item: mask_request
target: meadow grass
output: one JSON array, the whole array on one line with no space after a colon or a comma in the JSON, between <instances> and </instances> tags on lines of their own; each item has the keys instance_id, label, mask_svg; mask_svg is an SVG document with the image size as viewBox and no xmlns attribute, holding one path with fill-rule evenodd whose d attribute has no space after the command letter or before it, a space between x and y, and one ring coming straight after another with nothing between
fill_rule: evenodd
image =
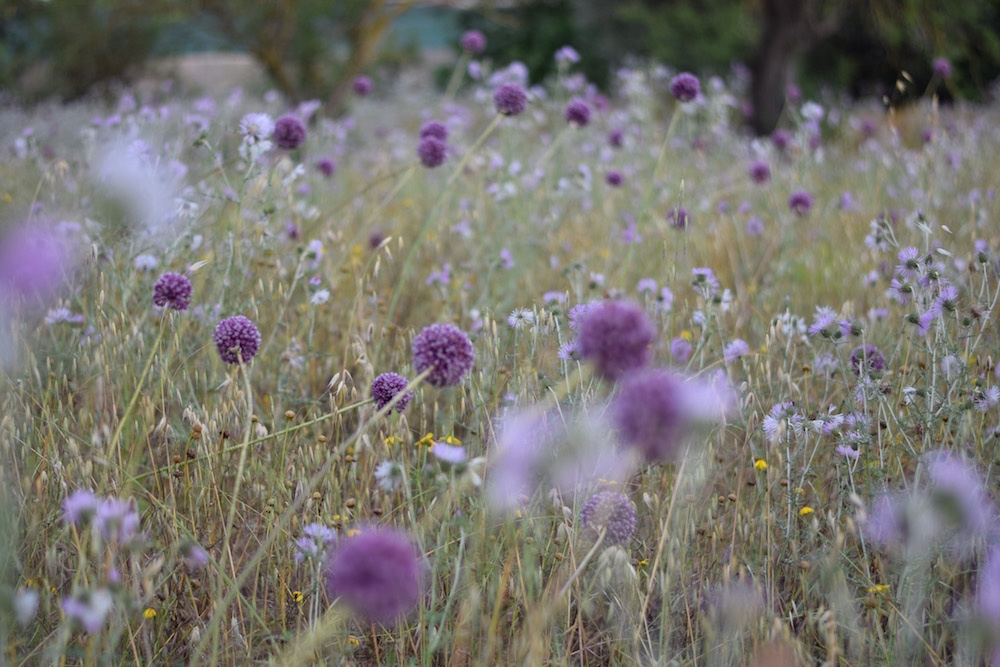
<instances>
[{"instance_id":1,"label":"meadow grass","mask_svg":"<svg viewBox=\"0 0 1000 667\"><path fill-rule=\"evenodd\" d=\"M301 148L241 157L239 121L248 112L285 112L278 99L234 95L194 100L126 91L111 109L95 103L0 112L4 136L0 214L7 225L55 223L72 252L64 287L45 304L23 303L7 307L0 441L4 469L2 639L9 664L731 664L975 664L991 651L993 628L977 614L977 581L994 540L992 528L967 536L961 510L921 542L913 530L880 544L862 529L880 493L904 489L914 498L928 485L927 454L944 448L975 463L985 489L993 490L998 407L983 396L996 384L997 208L990 157L1000 144L995 107L938 107L930 100L900 112L830 99L820 123L793 104L784 119L793 139L785 151L743 134L736 111L737 83L714 81L693 104L673 102L661 75L636 69L622 75L617 94L580 129L562 119L574 79L556 80L519 116L496 116L487 84L472 83L452 102L406 86L356 101L346 118L314 117ZM594 375L586 362L557 352L575 337L567 315L573 305L621 297L641 304L654 324L653 364L732 386L739 404L722 423L696 431L685 455L672 463L636 464L622 480L595 474L568 488L537 470L533 490L504 511L487 502L502 429L511 417L539 405L566 425L559 457L574 456L580 441L617 453L621 443L603 420L617 386ZM406 531L425 560L424 594L415 610L393 627L367 623L327 596L321 559L296 560L293 544L313 522L335 528L341 540L376 525ZM431 388L414 369L410 341L433 322L452 322L470 334L477 357L473 371L456 387ZM134 501L141 520L139 537L121 545L63 519L64 501L75 489ZM621 545L594 544L582 531L579 508L599 488L623 492L637 508L636 534ZM212 344L217 321L234 313L250 317L262 334L260 349L249 363L225 365ZM933 260L917 271L936 274L905 306L888 294L900 249L911 245ZM194 290L190 309L177 312L152 307L153 284L164 270L188 274ZM410 378L414 397L402 415L371 403L371 380L389 370ZM85 632L64 608L65 598L109 589L114 603L96 632ZM417 164L417 129L430 117L449 127L449 157L435 170ZM880 348L887 368L870 376L852 372L851 353L862 342ZM956 309L939 308L924 336L906 317L931 312L944 281L960 289ZM430 454L430 444L447 441L465 446L469 462L447 467ZM817 307L830 307L847 328L809 335ZM37 591L38 612L20 624L15 602ZM789 211L788 196L801 189L814 200L805 216ZM771 180L757 185L747 174L754 157L768 161ZM690 213L686 230L671 228L666 211L680 205ZM375 478L384 460L401 472L395 489ZM204 567L184 566L192 542L209 556ZM337 173L327 179L313 165L321 155L336 159ZM693 281L698 267L712 268L719 289ZM674 339L691 342L690 359L672 357ZM748 352L727 362L723 351L739 338ZM515 308L531 311L523 328L506 321ZM604 183L609 168L624 174L620 188ZM607 143L616 128L626 135L621 149Z\"/></svg>"}]
</instances>

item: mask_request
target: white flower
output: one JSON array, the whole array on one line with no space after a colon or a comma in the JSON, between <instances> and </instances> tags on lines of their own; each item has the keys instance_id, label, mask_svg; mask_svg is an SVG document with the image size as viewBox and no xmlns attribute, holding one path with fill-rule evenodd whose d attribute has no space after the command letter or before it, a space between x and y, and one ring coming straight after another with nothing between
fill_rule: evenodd
<instances>
[{"instance_id":1,"label":"white flower","mask_svg":"<svg viewBox=\"0 0 1000 667\"><path fill-rule=\"evenodd\" d=\"M140 254L134 258L134 264L135 268L141 271L151 271L158 265L159 261L156 256L149 254Z\"/></svg>"},{"instance_id":2,"label":"white flower","mask_svg":"<svg viewBox=\"0 0 1000 667\"><path fill-rule=\"evenodd\" d=\"M321 289L314 292L310 298L310 303L313 305L318 305L325 304L328 300L330 296L329 290L325 289Z\"/></svg>"},{"instance_id":3,"label":"white flower","mask_svg":"<svg viewBox=\"0 0 1000 667\"><path fill-rule=\"evenodd\" d=\"M389 492L395 491L401 484L403 480L403 472L402 468L398 463L388 460L384 460L375 468L374 475L379 487L383 490Z\"/></svg>"},{"instance_id":4,"label":"white flower","mask_svg":"<svg viewBox=\"0 0 1000 667\"><path fill-rule=\"evenodd\" d=\"M462 463L466 461L467 457L466 451L464 447L456 445L450 445L445 443L435 442L430 449L430 453L436 457L441 462L454 465Z\"/></svg>"},{"instance_id":5,"label":"white flower","mask_svg":"<svg viewBox=\"0 0 1000 667\"><path fill-rule=\"evenodd\" d=\"M508 318L507 322L510 327L516 330L520 330L534 323L535 319L534 313L530 310L522 308L513 311Z\"/></svg>"}]
</instances>

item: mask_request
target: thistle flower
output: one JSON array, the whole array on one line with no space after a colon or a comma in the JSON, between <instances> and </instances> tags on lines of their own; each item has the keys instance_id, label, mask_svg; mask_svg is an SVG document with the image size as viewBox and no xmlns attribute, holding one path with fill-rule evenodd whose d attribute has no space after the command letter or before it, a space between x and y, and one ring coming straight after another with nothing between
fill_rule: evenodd
<instances>
[{"instance_id":1,"label":"thistle flower","mask_svg":"<svg viewBox=\"0 0 1000 667\"><path fill-rule=\"evenodd\" d=\"M442 141L448 141L448 129L442 121L430 120L420 126L420 138L433 137Z\"/></svg>"},{"instance_id":2,"label":"thistle flower","mask_svg":"<svg viewBox=\"0 0 1000 667\"><path fill-rule=\"evenodd\" d=\"M472 367L475 360L475 351L466 333L453 325L440 323L427 326L412 341L413 365L418 374L432 368L426 379L429 384L438 388L459 384Z\"/></svg>"},{"instance_id":3,"label":"thistle flower","mask_svg":"<svg viewBox=\"0 0 1000 667\"><path fill-rule=\"evenodd\" d=\"M255 160L272 148L272 137L275 127L274 120L266 113L250 113L242 117L239 126L239 131L242 138L242 142L239 150L241 157L247 160Z\"/></svg>"},{"instance_id":4,"label":"thistle flower","mask_svg":"<svg viewBox=\"0 0 1000 667\"><path fill-rule=\"evenodd\" d=\"M222 361L229 364L248 363L254 358L262 341L261 335L255 324L249 319L241 314L222 319L217 326L214 335L214 341L219 354Z\"/></svg>"},{"instance_id":5,"label":"thistle flower","mask_svg":"<svg viewBox=\"0 0 1000 667\"><path fill-rule=\"evenodd\" d=\"M336 163L332 158L326 157L320 157L315 164L317 169L327 178L331 178L334 174L336 170Z\"/></svg>"},{"instance_id":6,"label":"thistle flower","mask_svg":"<svg viewBox=\"0 0 1000 667\"><path fill-rule=\"evenodd\" d=\"M161 275L154 286L153 297L154 305L180 311L186 310L189 305L192 293L192 286L189 279L181 274L168 272Z\"/></svg>"},{"instance_id":7,"label":"thistle flower","mask_svg":"<svg viewBox=\"0 0 1000 667\"><path fill-rule=\"evenodd\" d=\"M274 141L280 148L288 150L293 150L299 147L305 139L306 135L306 129L304 124L296 117L292 115L285 115L276 121L272 136Z\"/></svg>"},{"instance_id":8,"label":"thistle flower","mask_svg":"<svg viewBox=\"0 0 1000 667\"><path fill-rule=\"evenodd\" d=\"M807 214L813 205L813 199L809 193L800 190L792 193L789 198L788 203L790 210L797 215L801 217Z\"/></svg>"},{"instance_id":9,"label":"thistle flower","mask_svg":"<svg viewBox=\"0 0 1000 667\"><path fill-rule=\"evenodd\" d=\"M698 78L691 73L685 72L676 76L671 80L670 87L670 91L674 98L683 103L693 101L700 94L700 83Z\"/></svg>"},{"instance_id":10,"label":"thistle flower","mask_svg":"<svg viewBox=\"0 0 1000 667\"><path fill-rule=\"evenodd\" d=\"M601 529L605 531L604 545L613 545L627 542L636 531L637 521L635 506L628 497L620 493L606 491L597 493L590 497L581 509L580 518L583 534L591 540L596 540Z\"/></svg>"},{"instance_id":11,"label":"thistle flower","mask_svg":"<svg viewBox=\"0 0 1000 667\"><path fill-rule=\"evenodd\" d=\"M523 308L513 310L507 320L509 326L516 330L521 330L531 325L535 320L535 316L533 311Z\"/></svg>"},{"instance_id":12,"label":"thistle flower","mask_svg":"<svg viewBox=\"0 0 1000 667\"><path fill-rule=\"evenodd\" d=\"M615 301L608 301L589 309L580 322L577 341L581 357L593 362L599 375L608 380L616 380L625 372L641 368L648 363L650 356L650 347L655 337L655 329L643 310L635 304Z\"/></svg>"},{"instance_id":13,"label":"thistle flower","mask_svg":"<svg viewBox=\"0 0 1000 667\"><path fill-rule=\"evenodd\" d=\"M791 136L786 130L776 130L771 136L772 143L779 151L784 152L789 146L791 142Z\"/></svg>"},{"instance_id":14,"label":"thistle flower","mask_svg":"<svg viewBox=\"0 0 1000 667\"><path fill-rule=\"evenodd\" d=\"M372 382L372 396L375 401L377 410L383 409L396 395L404 390L408 384L406 378L393 372L379 374ZM399 415L404 411L414 395L413 391L409 391L392 407Z\"/></svg>"},{"instance_id":15,"label":"thistle flower","mask_svg":"<svg viewBox=\"0 0 1000 667\"><path fill-rule=\"evenodd\" d=\"M482 32L475 30L468 30L460 37L460 44L463 51L470 54L478 54L485 50L486 46L486 39Z\"/></svg>"},{"instance_id":16,"label":"thistle flower","mask_svg":"<svg viewBox=\"0 0 1000 667\"><path fill-rule=\"evenodd\" d=\"M443 141L433 136L426 136L420 140L417 151L420 162L427 168L434 168L441 165L445 160L447 152L447 144Z\"/></svg>"},{"instance_id":17,"label":"thistle flower","mask_svg":"<svg viewBox=\"0 0 1000 667\"><path fill-rule=\"evenodd\" d=\"M493 99L495 107L498 113L508 116L517 116L525 110L527 103L527 96L523 88L516 83L504 83L495 90Z\"/></svg>"},{"instance_id":18,"label":"thistle flower","mask_svg":"<svg viewBox=\"0 0 1000 667\"><path fill-rule=\"evenodd\" d=\"M739 358L745 355L749 352L749 347L747 343L741 339L736 339L724 348L724 357L725 363L729 364L734 362Z\"/></svg>"},{"instance_id":19,"label":"thistle flower","mask_svg":"<svg viewBox=\"0 0 1000 667\"><path fill-rule=\"evenodd\" d=\"M325 572L326 589L331 599L338 598L352 608L355 613L366 621L388 626L397 622L419 603L423 586L423 566L420 557L410 540L402 534L384 531L369 530L342 541L331 554Z\"/></svg>"},{"instance_id":20,"label":"thistle flower","mask_svg":"<svg viewBox=\"0 0 1000 667\"><path fill-rule=\"evenodd\" d=\"M869 376L881 375L884 371L886 367L886 361L880 350L874 345L867 344L856 347L852 352L850 358L851 367L855 375L860 376L864 375Z\"/></svg>"},{"instance_id":21,"label":"thistle flower","mask_svg":"<svg viewBox=\"0 0 1000 667\"><path fill-rule=\"evenodd\" d=\"M590 107L585 101L580 98L573 98L567 105L564 112L565 120L570 123L582 128L589 124L591 113Z\"/></svg>"},{"instance_id":22,"label":"thistle flower","mask_svg":"<svg viewBox=\"0 0 1000 667\"><path fill-rule=\"evenodd\" d=\"M352 84L352 88L355 93L356 94L363 97L371 93L373 88L372 80L368 77L363 75L355 78Z\"/></svg>"}]
</instances>

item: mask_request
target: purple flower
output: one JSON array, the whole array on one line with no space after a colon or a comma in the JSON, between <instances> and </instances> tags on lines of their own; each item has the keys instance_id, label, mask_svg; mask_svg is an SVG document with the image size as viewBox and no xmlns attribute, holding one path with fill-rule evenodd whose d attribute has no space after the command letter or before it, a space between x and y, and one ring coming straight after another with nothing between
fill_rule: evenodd
<instances>
[{"instance_id":1,"label":"purple flower","mask_svg":"<svg viewBox=\"0 0 1000 667\"><path fill-rule=\"evenodd\" d=\"M303 536L297 539L293 544L295 561L299 563L312 558L321 558L336 543L337 535L335 530L321 523L311 523L303 527Z\"/></svg>"},{"instance_id":2,"label":"purple flower","mask_svg":"<svg viewBox=\"0 0 1000 667\"><path fill-rule=\"evenodd\" d=\"M896 272L907 281L913 281L919 279L921 271L920 252L916 247L907 247L900 250L898 254L899 263L896 267Z\"/></svg>"},{"instance_id":3,"label":"purple flower","mask_svg":"<svg viewBox=\"0 0 1000 667\"><path fill-rule=\"evenodd\" d=\"M352 84L353 91L358 95L363 97L368 95L372 92L373 86L372 81L369 77L361 75L355 78Z\"/></svg>"},{"instance_id":4,"label":"purple flower","mask_svg":"<svg viewBox=\"0 0 1000 667\"><path fill-rule=\"evenodd\" d=\"M111 592L106 587L91 592L87 591L78 593L72 597L63 599L62 604L63 611L67 618L80 626L89 634L96 634L100 631L113 607L113 600Z\"/></svg>"},{"instance_id":5,"label":"purple flower","mask_svg":"<svg viewBox=\"0 0 1000 667\"><path fill-rule=\"evenodd\" d=\"M485 50L486 46L486 39L482 32L475 30L468 30L460 37L460 46L466 53L473 54L478 54Z\"/></svg>"},{"instance_id":6,"label":"purple flower","mask_svg":"<svg viewBox=\"0 0 1000 667\"><path fill-rule=\"evenodd\" d=\"M214 335L215 344L222 361L229 364L248 363L254 358L262 341L261 335L255 324L249 319L241 314L222 319L217 326Z\"/></svg>"},{"instance_id":7,"label":"purple flower","mask_svg":"<svg viewBox=\"0 0 1000 667\"><path fill-rule=\"evenodd\" d=\"M409 539L403 535L393 532L369 530L345 540L332 552L325 571L326 589L331 599L338 598L352 608L355 613L366 621L386 626L394 624L419 604L423 586L423 564L420 556Z\"/></svg>"},{"instance_id":8,"label":"purple flower","mask_svg":"<svg viewBox=\"0 0 1000 667\"><path fill-rule=\"evenodd\" d=\"M771 137L772 142L777 149L783 152L787 149L791 142L791 136L786 130L776 130Z\"/></svg>"},{"instance_id":9,"label":"purple flower","mask_svg":"<svg viewBox=\"0 0 1000 667\"><path fill-rule=\"evenodd\" d=\"M756 216L750 216L746 222L746 233L750 236L759 236L765 231L764 220Z\"/></svg>"},{"instance_id":10,"label":"purple flower","mask_svg":"<svg viewBox=\"0 0 1000 667\"><path fill-rule=\"evenodd\" d=\"M417 151L420 161L426 168L434 168L440 165L444 162L447 151L447 146L445 142L433 136L428 136L421 139Z\"/></svg>"},{"instance_id":11,"label":"purple flower","mask_svg":"<svg viewBox=\"0 0 1000 667\"><path fill-rule=\"evenodd\" d=\"M886 362L884 357L880 350L873 345L867 344L856 347L852 352L850 358L850 363L855 375L860 376L868 376L881 375L884 371L886 367Z\"/></svg>"},{"instance_id":12,"label":"purple flower","mask_svg":"<svg viewBox=\"0 0 1000 667\"><path fill-rule=\"evenodd\" d=\"M372 382L372 395L379 411L383 408L400 392L406 388L408 381L402 376L393 372L379 374ZM398 400L392 409L401 415L413 397L413 392L409 391Z\"/></svg>"},{"instance_id":13,"label":"purple flower","mask_svg":"<svg viewBox=\"0 0 1000 667\"><path fill-rule=\"evenodd\" d=\"M570 328L576 330L579 328L580 324L587 314L593 309L600 306L600 302L590 302L586 303L581 303L570 308L568 315Z\"/></svg>"},{"instance_id":14,"label":"purple flower","mask_svg":"<svg viewBox=\"0 0 1000 667\"><path fill-rule=\"evenodd\" d=\"M948 59L943 57L938 57L933 60L932 67L934 75L942 79L950 78L952 71L952 65Z\"/></svg>"},{"instance_id":15,"label":"purple flower","mask_svg":"<svg viewBox=\"0 0 1000 667\"><path fill-rule=\"evenodd\" d=\"M92 492L87 490L80 489L70 494L65 500L63 504L63 517L65 522L74 525L81 526L90 520L96 513L100 502L96 495Z\"/></svg>"},{"instance_id":16,"label":"purple flower","mask_svg":"<svg viewBox=\"0 0 1000 667\"><path fill-rule=\"evenodd\" d=\"M700 94L700 83L697 77L690 73L684 72L676 76L671 80L670 87L670 91L674 98L683 103L692 101Z\"/></svg>"},{"instance_id":17,"label":"purple flower","mask_svg":"<svg viewBox=\"0 0 1000 667\"><path fill-rule=\"evenodd\" d=\"M670 226L675 229L684 230L687 228L689 221L689 214L686 208L679 206L677 206L670 209L667 214L666 218Z\"/></svg>"},{"instance_id":18,"label":"purple flower","mask_svg":"<svg viewBox=\"0 0 1000 667\"><path fill-rule=\"evenodd\" d=\"M729 364L734 362L739 358L745 355L749 352L749 347L747 343L741 339L736 339L724 348L724 358L726 363Z\"/></svg>"},{"instance_id":19,"label":"purple flower","mask_svg":"<svg viewBox=\"0 0 1000 667\"><path fill-rule=\"evenodd\" d=\"M613 187L618 187L622 184L623 180L621 172L614 170L609 170L605 176L605 180L607 184Z\"/></svg>"},{"instance_id":20,"label":"purple flower","mask_svg":"<svg viewBox=\"0 0 1000 667\"><path fill-rule=\"evenodd\" d=\"M288 150L293 150L299 147L305 139L306 135L306 129L304 124L296 117L292 115L286 115L276 120L272 137L274 141L280 148Z\"/></svg>"},{"instance_id":21,"label":"purple flower","mask_svg":"<svg viewBox=\"0 0 1000 667\"><path fill-rule=\"evenodd\" d=\"M47 298L59 287L68 269L69 255L65 246L54 233L40 227L24 225L10 232L0 241L0 297L6 292L6 296L13 299L40 300Z\"/></svg>"},{"instance_id":22,"label":"purple flower","mask_svg":"<svg viewBox=\"0 0 1000 667\"><path fill-rule=\"evenodd\" d=\"M583 534L590 540L596 540L601 529L605 531L604 544L613 545L627 542L636 531L637 521L635 506L628 497L621 493L606 491L597 493L590 497L581 509L580 514L580 520Z\"/></svg>"},{"instance_id":23,"label":"purple flower","mask_svg":"<svg viewBox=\"0 0 1000 667\"><path fill-rule=\"evenodd\" d=\"M622 148L624 141L624 132L620 129L615 129L609 133L608 138L609 145L615 148Z\"/></svg>"},{"instance_id":24,"label":"purple flower","mask_svg":"<svg viewBox=\"0 0 1000 667\"><path fill-rule=\"evenodd\" d=\"M983 618L993 627L994 631L1000 626L1000 545L993 545L987 555L986 562L980 569L978 579L978 609Z\"/></svg>"},{"instance_id":25,"label":"purple flower","mask_svg":"<svg viewBox=\"0 0 1000 667\"><path fill-rule=\"evenodd\" d=\"M322 157L317 160L315 164L318 170L327 178L331 178L334 174L336 170L336 163L332 158L326 157Z\"/></svg>"},{"instance_id":26,"label":"purple flower","mask_svg":"<svg viewBox=\"0 0 1000 667\"><path fill-rule=\"evenodd\" d=\"M905 530L906 518L905 506L895 495L883 494L872 503L871 509L863 525L864 532L867 537L877 544L885 546L900 542L903 538Z\"/></svg>"},{"instance_id":27,"label":"purple flower","mask_svg":"<svg viewBox=\"0 0 1000 667\"><path fill-rule=\"evenodd\" d=\"M635 304L614 301L607 301L589 309L578 325L578 347L582 357L594 363L599 376L609 380L616 380L625 372L644 367L650 359L650 346L655 337L655 329L643 310Z\"/></svg>"},{"instance_id":28,"label":"purple flower","mask_svg":"<svg viewBox=\"0 0 1000 667\"><path fill-rule=\"evenodd\" d=\"M132 502L113 498L109 498L102 501L97 507L94 524L105 543L115 541L119 543L128 542L135 533L139 525L139 515Z\"/></svg>"},{"instance_id":29,"label":"purple flower","mask_svg":"<svg viewBox=\"0 0 1000 667\"><path fill-rule=\"evenodd\" d=\"M457 445L452 445L441 442L435 442L430 448L429 452L436 458L443 463L451 465L457 465L463 463L467 460L467 453L464 447Z\"/></svg>"},{"instance_id":30,"label":"purple flower","mask_svg":"<svg viewBox=\"0 0 1000 667\"><path fill-rule=\"evenodd\" d=\"M807 214L813 205L813 199L809 193L800 190L792 193L789 198L788 203L790 210L798 216L803 216Z\"/></svg>"},{"instance_id":31,"label":"purple flower","mask_svg":"<svg viewBox=\"0 0 1000 667\"><path fill-rule=\"evenodd\" d=\"M186 310L189 305L192 293L192 286L189 279L182 274L167 272L162 275L154 285L153 298L154 305L180 311Z\"/></svg>"},{"instance_id":32,"label":"purple flower","mask_svg":"<svg viewBox=\"0 0 1000 667\"><path fill-rule=\"evenodd\" d=\"M580 98L573 98L567 105L564 112L565 119L568 123L577 125L579 127L585 127L590 122L591 111L590 107L585 101Z\"/></svg>"},{"instance_id":33,"label":"purple flower","mask_svg":"<svg viewBox=\"0 0 1000 667\"><path fill-rule=\"evenodd\" d=\"M683 338L677 337L672 340L671 345L671 357L678 363L684 363L689 359L693 351L693 347L691 343Z\"/></svg>"},{"instance_id":34,"label":"purple flower","mask_svg":"<svg viewBox=\"0 0 1000 667\"><path fill-rule=\"evenodd\" d=\"M627 446L634 447L650 462L675 461L682 452L685 437L696 421L715 421L732 409L733 399L728 388L696 380L687 380L669 371L658 369L651 369L628 374L622 379L620 392L610 407L611 421Z\"/></svg>"},{"instance_id":35,"label":"purple flower","mask_svg":"<svg viewBox=\"0 0 1000 667\"><path fill-rule=\"evenodd\" d=\"M759 184L766 183L771 178L771 173L769 165L764 160L757 160L752 162L749 168L749 175L754 182Z\"/></svg>"},{"instance_id":36,"label":"purple flower","mask_svg":"<svg viewBox=\"0 0 1000 667\"><path fill-rule=\"evenodd\" d=\"M471 370L475 360L475 352L467 334L452 324L437 323L426 327L412 341L413 365L418 374L431 369L427 379L428 384L439 388L459 384L467 373Z\"/></svg>"},{"instance_id":37,"label":"purple flower","mask_svg":"<svg viewBox=\"0 0 1000 667\"><path fill-rule=\"evenodd\" d=\"M961 535L971 539L985 534L994 516L994 512L980 475L972 465L959 457L947 451L935 451L928 456L928 471L933 501L947 524L956 528Z\"/></svg>"},{"instance_id":38,"label":"purple flower","mask_svg":"<svg viewBox=\"0 0 1000 667\"><path fill-rule=\"evenodd\" d=\"M210 559L209 554L198 544L187 539L180 547L179 551L182 562L185 568L190 572L201 570L209 563Z\"/></svg>"},{"instance_id":39,"label":"purple flower","mask_svg":"<svg viewBox=\"0 0 1000 667\"><path fill-rule=\"evenodd\" d=\"M836 451L841 455L845 457L854 460L858 460L860 452L847 445L840 445L836 447Z\"/></svg>"},{"instance_id":40,"label":"purple flower","mask_svg":"<svg viewBox=\"0 0 1000 667\"><path fill-rule=\"evenodd\" d=\"M446 142L448 137L448 132L447 127L442 123L431 119L422 125L419 135L421 139L428 137L434 137L442 142Z\"/></svg>"},{"instance_id":41,"label":"purple flower","mask_svg":"<svg viewBox=\"0 0 1000 667\"><path fill-rule=\"evenodd\" d=\"M834 331L833 326L836 321L836 313L828 307L822 306L817 307L813 322L808 329L809 336L821 336L827 338L832 337Z\"/></svg>"},{"instance_id":42,"label":"purple flower","mask_svg":"<svg viewBox=\"0 0 1000 667\"><path fill-rule=\"evenodd\" d=\"M527 96L522 86L515 83L504 83L497 88L494 93L494 104L498 113L508 116L517 116L525 110L527 103Z\"/></svg>"}]
</instances>

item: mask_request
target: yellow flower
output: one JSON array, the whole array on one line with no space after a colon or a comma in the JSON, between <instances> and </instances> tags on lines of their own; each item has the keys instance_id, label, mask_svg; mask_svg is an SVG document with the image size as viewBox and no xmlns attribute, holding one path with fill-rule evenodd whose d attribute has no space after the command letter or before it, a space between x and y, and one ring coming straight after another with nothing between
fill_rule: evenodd
<instances>
[{"instance_id":1,"label":"yellow flower","mask_svg":"<svg viewBox=\"0 0 1000 667\"><path fill-rule=\"evenodd\" d=\"M798 495L803 495L805 492L803 488L801 487L795 487L794 492Z\"/></svg>"},{"instance_id":2,"label":"yellow flower","mask_svg":"<svg viewBox=\"0 0 1000 667\"><path fill-rule=\"evenodd\" d=\"M349 537L353 537L360 534L361 531L357 529L348 529L345 534Z\"/></svg>"},{"instance_id":3,"label":"yellow flower","mask_svg":"<svg viewBox=\"0 0 1000 667\"><path fill-rule=\"evenodd\" d=\"M461 445L461 441L453 435L448 435L445 439L445 443L451 445Z\"/></svg>"},{"instance_id":4,"label":"yellow flower","mask_svg":"<svg viewBox=\"0 0 1000 667\"><path fill-rule=\"evenodd\" d=\"M600 484L607 486L615 486L619 483L617 480L600 478L598 480Z\"/></svg>"},{"instance_id":5,"label":"yellow flower","mask_svg":"<svg viewBox=\"0 0 1000 667\"><path fill-rule=\"evenodd\" d=\"M358 638L352 635L350 635L347 640L349 645L356 648L360 646L360 642Z\"/></svg>"},{"instance_id":6,"label":"yellow flower","mask_svg":"<svg viewBox=\"0 0 1000 667\"><path fill-rule=\"evenodd\" d=\"M143 612L143 618L149 620L155 618L157 614L156 610L152 608L146 608Z\"/></svg>"},{"instance_id":7,"label":"yellow flower","mask_svg":"<svg viewBox=\"0 0 1000 667\"><path fill-rule=\"evenodd\" d=\"M398 443L400 439L394 436L389 436L385 438L384 442L387 446L391 446Z\"/></svg>"},{"instance_id":8,"label":"yellow flower","mask_svg":"<svg viewBox=\"0 0 1000 667\"><path fill-rule=\"evenodd\" d=\"M761 458L757 458L753 466L758 470L767 470L767 464L765 460Z\"/></svg>"},{"instance_id":9,"label":"yellow flower","mask_svg":"<svg viewBox=\"0 0 1000 667\"><path fill-rule=\"evenodd\" d=\"M424 446L428 446L433 444L434 440L434 434L429 432L419 440L415 443L419 446L423 445Z\"/></svg>"},{"instance_id":10,"label":"yellow flower","mask_svg":"<svg viewBox=\"0 0 1000 667\"><path fill-rule=\"evenodd\" d=\"M815 510L809 506L803 506L799 511L799 515L803 517L814 513Z\"/></svg>"},{"instance_id":11,"label":"yellow flower","mask_svg":"<svg viewBox=\"0 0 1000 667\"><path fill-rule=\"evenodd\" d=\"M298 604L302 602L304 598L302 591L293 591L292 595L292 599L294 603Z\"/></svg>"},{"instance_id":12,"label":"yellow flower","mask_svg":"<svg viewBox=\"0 0 1000 667\"><path fill-rule=\"evenodd\" d=\"M643 559L638 562L638 566L641 567L646 567L650 564L649 563L647 559Z\"/></svg>"},{"instance_id":13,"label":"yellow flower","mask_svg":"<svg viewBox=\"0 0 1000 667\"><path fill-rule=\"evenodd\" d=\"M680 338L686 341L690 341L693 340L693 335L691 331L687 329L681 330Z\"/></svg>"},{"instance_id":14,"label":"yellow flower","mask_svg":"<svg viewBox=\"0 0 1000 667\"><path fill-rule=\"evenodd\" d=\"M339 514L335 514L331 517L333 521L337 521L341 520L341 515Z\"/></svg>"},{"instance_id":15,"label":"yellow flower","mask_svg":"<svg viewBox=\"0 0 1000 667\"><path fill-rule=\"evenodd\" d=\"M889 589L889 584L877 584L868 588L868 592L878 594L887 592Z\"/></svg>"}]
</instances>

